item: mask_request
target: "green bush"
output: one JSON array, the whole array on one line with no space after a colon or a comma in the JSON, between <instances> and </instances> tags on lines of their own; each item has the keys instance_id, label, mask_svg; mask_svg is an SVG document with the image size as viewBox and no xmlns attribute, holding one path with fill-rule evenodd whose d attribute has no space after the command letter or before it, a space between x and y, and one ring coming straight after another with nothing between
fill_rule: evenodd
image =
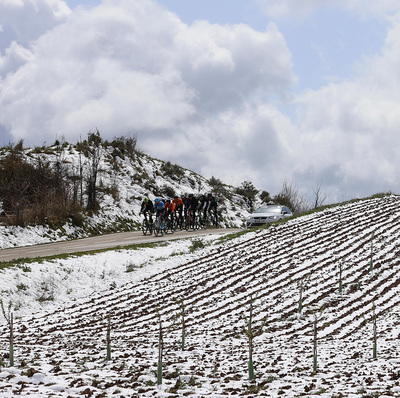
<instances>
[{"instance_id":1,"label":"green bush","mask_svg":"<svg viewBox=\"0 0 400 398\"><path fill-rule=\"evenodd\" d=\"M196 240L193 240L192 244L189 249L191 253L199 249L201 249L205 247L205 245L202 240L198 239L194 239Z\"/></svg>"},{"instance_id":2,"label":"green bush","mask_svg":"<svg viewBox=\"0 0 400 398\"><path fill-rule=\"evenodd\" d=\"M161 189L161 196L168 198L174 198L175 195L176 197L176 193L173 187L166 185L164 185Z\"/></svg>"},{"instance_id":3,"label":"green bush","mask_svg":"<svg viewBox=\"0 0 400 398\"><path fill-rule=\"evenodd\" d=\"M161 170L164 175L164 177L166 176L170 178L179 182L181 178L185 175L185 171L182 167L167 161L161 166Z\"/></svg>"},{"instance_id":4,"label":"green bush","mask_svg":"<svg viewBox=\"0 0 400 398\"><path fill-rule=\"evenodd\" d=\"M104 144L106 146L110 146L114 148L112 155L114 158L118 156L122 158L128 157L133 158L136 151L137 143L137 136L126 137L122 136L123 137L115 137L112 142L105 141Z\"/></svg>"},{"instance_id":5,"label":"green bush","mask_svg":"<svg viewBox=\"0 0 400 398\"><path fill-rule=\"evenodd\" d=\"M258 191L250 181L245 181L243 182L242 182L241 186L235 189L235 193L242 196L245 200L248 205L249 205L250 209L253 209L254 202L256 198Z\"/></svg>"}]
</instances>

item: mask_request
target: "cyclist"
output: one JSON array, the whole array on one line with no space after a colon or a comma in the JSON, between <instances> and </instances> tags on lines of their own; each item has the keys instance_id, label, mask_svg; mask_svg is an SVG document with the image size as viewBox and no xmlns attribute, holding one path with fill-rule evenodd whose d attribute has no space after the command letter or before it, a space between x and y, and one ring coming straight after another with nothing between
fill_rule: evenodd
<instances>
[{"instance_id":1,"label":"cyclist","mask_svg":"<svg viewBox=\"0 0 400 398\"><path fill-rule=\"evenodd\" d=\"M185 194L182 196L182 200L184 208L184 220L187 220L189 205L189 198L187 194Z\"/></svg>"},{"instance_id":2,"label":"cyclist","mask_svg":"<svg viewBox=\"0 0 400 398\"><path fill-rule=\"evenodd\" d=\"M168 222L168 218L173 224L173 217L175 209L175 204L168 199L165 204L164 206L166 214L165 213L165 218Z\"/></svg>"},{"instance_id":3,"label":"cyclist","mask_svg":"<svg viewBox=\"0 0 400 398\"><path fill-rule=\"evenodd\" d=\"M160 198L156 198L154 202L154 206L156 214L156 217L160 217L161 224L161 228L163 231L164 227L163 222L164 218L164 214L165 210L164 203Z\"/></svg>"},{"instance_id":4,"label":"cyclist","mask_svg":"<svg viewBox=\"0 0 400 398\"><path fill-rule=\"evenodd\" d=\"M183 206L183 202L181 198L177 196L175 196L172 202L175 206L175 216L177 217L178 225L181 226L182 226L183 218L182 220Z\"/></svg>"},{"instance_id":5,"label":"cyclist","mask_svg":"<svg viewBox=\"0 0 400 398\"><path fill-rule=\"evenodd\" d=\"M207 196L209 205L208 206L208 211L209 215L212 211L213 212L215 220L215 226L219 225L218 224L218 220L217 203L217 198L210 193Z\"/></svg>"},{"instance_id":6,"label":"cyclist","mask_svg":"<svg viewBox=\"0 0 400 398\"><path fill-rule=\"evenodd\" d=\"M191 215L193 224L194 226L196 215L196 214L198 207L198 200L193 194L189 194L188 199L188 212L191 212Z\"/></svg>"},{"instance_id":7,"label":"cyclist","mask_svg":"<svg viewBox=\"0 0 400 398\"><path fill-rule=\"evenodd\" d=\"M148 215L149 219L151 225L153 223L152 216L154 209L153 202L147 197L145 197L142 202L141 207L141 209L139 215L143 214L146 220Z\"/></svg>"},{"instance_id":8,"label":"cyclist","mask_svg":"<svg viewBox=\"0 0 400 398\"><path fill-rule=\"evenodd\" d=\"M206 195L200 195L199 200L198 207L199 221L204 224L206 219L207 213L208 203L208 199Z\"/></svg>"}]
</instances>

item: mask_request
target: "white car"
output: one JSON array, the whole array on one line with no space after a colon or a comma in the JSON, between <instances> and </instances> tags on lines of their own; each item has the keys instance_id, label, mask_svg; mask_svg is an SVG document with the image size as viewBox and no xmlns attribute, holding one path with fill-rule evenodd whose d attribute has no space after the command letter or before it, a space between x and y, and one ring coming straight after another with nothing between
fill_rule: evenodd
<instances>
[{"instance_id":1,"label":"white car","mask_svg":"<svg viewBox=\"0 0 400 398\"><path fill-rule=\"evenodd\" d=\"M247 228L251 227L260 226L269 223L275 222L279 220L284 218L291 217L293 214L289 208L285 206L275 205L263 205L253 212L247 220L246 223Z\"/></svg>"}]
</instances>

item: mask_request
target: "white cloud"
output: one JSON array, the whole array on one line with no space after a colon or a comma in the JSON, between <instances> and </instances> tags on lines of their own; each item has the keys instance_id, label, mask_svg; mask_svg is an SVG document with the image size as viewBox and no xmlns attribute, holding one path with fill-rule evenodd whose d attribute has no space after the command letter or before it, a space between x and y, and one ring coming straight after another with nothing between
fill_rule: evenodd
<instances>
[{"instance_id":1,"label":"white cloud","mask_svg":"<svg viewBox=\"0 0 400 398\"><path fill-rule=\"evenodd\" d=\"M65 20L70 13L70 9L63 1L55 0L0 0L0 81L9 73L15 71L26 62L32 60L31 47L35 40L47 31Z\"/></svg>"},{"instance_id":2,"label":"white cloud","mask_svg":"<svg viewBox=\"0 0 400 398\"><path fill-rule=\"evenodd\" d=\"M295 80L294 76L291 71L292 65L291 55L287 49L285 41L275 24L269 24L265 32L258 32L245 25L224 26L212 25L202 20L181 32L178 38L179 42L175 56L181 57L177 65L182 72L185 80L195 87L198 98L197 105L210 112L220 111L224 107L242 103L243 99L249 100L249 98L261 94L265 97L285 92Z\"/></svg>"},{"instance_id":3,"label":"white cloud","mask_svg":"<svg viewBox=\"0 0 400 398\"><path fill-rule=\"evenodd\" d=\"M0 52L0 76L6 76L10 72L12 72L16 70L31 59L32 59L32 54L30 50L19 44L13 41L10 45L5 51L4 57L3 55L2 57Z\"/></svg>"},{"instance_id":4,"label":"white cloud","mask_svg":"<svg viewBox=\"0 0 400 398\"><path fill-rule=\"evenodd\" d=\"M7 127L16 139L53 141L56 134L75 138L97 126L106 136L113 136L136 130L156 135L157 129L170 130L183 125L188 129L193 129L213 114L239 109L250 100L255 101L282 94L293 82L291 58L284 39L274 24L269 25L265 32L258 32L244 25L220 26L202 22L187 27L174 14L164 11L153 1L108 0L98 7L88 10L78 8L61 24L41 35L31 47L31 59L3 79L0 94L0 104L3 111L0 116L0 122Z\"/></svg>"},{"instance_id":5,"label":"white cloud","mask_svg":"<svg viewBox=\"0 0 400 398\"><path fill-rule=\"evenodd\" d=\"M400 163L398 156L400 145L400 137L397 133L400 129L400 54L396 50L400 45L400 30L396 22L388 32L387 38L380 54L364 60L363 68L359 68L359 74L356 79L335 84L330 84L318 90L309 90L298 96L298 124L300 131L301 152L308 152L311 156L307 159L299 156L297 160L299 175L306 179L310 177L310 170L314 170L313 178L320 179L328 169L341 176L341 189L361 195L376 193L381 190L399 190L398 182ZM338 181L331 175L332 189L338 190ZM337 191L334 197L339 199Z\"/></svg>"},{"instance_id":6,"label":"white cloud","mask_svg":"<svg viewBox=\"0 0 400 398\"><path fill-rule=\"evenodd\" d=\"M238 187L243 180L249 180L255 182L261 188L276 192L280 189L283 176L292 174L297 131L288 118L281 114L274 106L266 104L255 106L249 104L240 108L230 109L222 112L195 125L183 124L169 134L169 132L159 135L156 140L144 137L140 140L146 147L156 151L162 159L167 159L165 154L173 154L175 159L179 159L179 163L193 170L199 170L207 177L213 176Z\"/></svg>"},{"instance_id":7,"label":"white cloud","mask_svg":"<svg viewBox=\"0 0 400 398\"><path fill-rule=\"evenodd\" d=\"M400 45L399 13L400 5L398 1L384 1L380 2L360 0L340 1L334 3L321 0L308 0L300 1L286 0L278 2L265 0L260 0L266 13L272 18L306 18L318 8L341 7L364 17L386 20L387 26L386 38L379 52L372 56L363 58L358 60L355 78L337 81L314 90L306 90L298 95L295 102L297 115L294 128L298 129L297 138L292 142L295 149L292 159L294 167L292 173L297 183L310 193L319 180L328 188L330 201L341 200L388 190L399 191L399 174L400 162L397 155L400 144L400 137L397 133L400 129L400 55L398 49Z\"/></svg>"},{"instance_id":8,"label":"white cloud","mask_svg":"<svg viewBox=\"0 0 400 398\"><path fill-rule=\"evenodd\" d=\"M0 0L0 26L2 26L3 35L6 35L9 42L16 41L23 44L29 43L36 39L42 34L64 20L70 14L70 10L64 1L58 0Z\"/></svg>"}]
</instances>

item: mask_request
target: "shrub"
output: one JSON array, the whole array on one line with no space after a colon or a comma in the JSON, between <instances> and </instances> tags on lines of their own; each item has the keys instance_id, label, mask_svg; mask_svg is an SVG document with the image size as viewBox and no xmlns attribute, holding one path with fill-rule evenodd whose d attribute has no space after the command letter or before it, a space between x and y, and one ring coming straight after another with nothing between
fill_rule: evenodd
<instances>
[{"instance_id":1,"label":"shrub","mask_svg":"<svg viewBox=\"0 0 400 398\"><path fill-rule=\"evenodd\" d=\"M215 196L226 198L231 198L231 196L230 192L226 187L226 185L222 183L222 181L214 177L212 177L208 180L208 184L212 187L212 190Z\"/></svg>"},{"instance_id":2,"label":"shrub","mask_svg":"<svg viewBox=\"0 0 400 398\"><path fill-rule=\"evenodd\" d=\"M49 301L54 301L55 297L56 289L56 285L54 280L55 279L50 276L51 277L44 278L41 282L37 284L37 289L36 298L38 302L43 303Z\"/></svg>"},{"instance_id":3,"label":"shrub","mask_svg":"<svg viewBox=\"0 0 400 398\"><path fill-rule=\"evenodd\" d=\"M199 249L201 249L205 247L205 245L202 240L198 239L194 239L196 240L193 240L192 244L189 249L191 253Z\"/></svg>"},{"instance_id":4,"label":"shrub","mask_svg":"<svg viewBox=\"0 0 400 398\"><path fill-rule=\"evenodd\" d=\"M258 191L251 182L247 181L243 181L245 182L242 182L241 186L235 189L235 192L243 197L250 208L251 209L253 209L254 202Z\"/></svg>"},{"instance_id":5,"label":"shrub","mask_svg":"<svg viewBox=\"0 0 400 398\"><path fill-rule=\"evenodd\" d=\"M183 168L175 164L170 163L172 162L166 161L161 167L161 171L163 172L164 176L170 177L170 178L179 182L180 182L181 178L185 175L185 172Z\"/></svg>"},{"instance_id":6,"label":"shrub","mask_svg":"<svg viewBox=\"0 0 400 398\"><path fill-rule=\"evenodd\" d=\"M260 198L263 203L267 203L271 201L272 199L269 192L265 191L262 191L261 195L260 193Z\"/></svg>"},{"instance_id":7,"label":"shrub","mask_svg":"<svg viewBox=\"0 0 400 398\"><path fill-rule=\"evenodd\" d=\"M164 196L168 198L172 198L177 195L173 187L166 185L164 185L161 189L161 196Z\"/></svg>"},{"instance_id":8,"label":"shrub","mask_svg":"<svg viewBox=\"0 0 400 398\"><path fill-rule=\"evenodd\" d=\"M59 169L52 169L49 161L43 161L39 156L34 164L27 161L26 157L12 149L12 151L0 161L0 197L3 204L3 208L6 213L9 212L15 215L15 223L21 226L42 221L51 214L52 210L59 208L65 209L66 205L67 184L62 178Z\"/></svg>"},{"instance_id":9,"label":"shrub","mask_svg":"<svg viewBox=\"0 0 400 398\"><path fill-rule=\"evenodd\" d=\"M136 151L137 143L137 135L129 137L115 137L111 143L107 142L109 141L104 142L105 146L110 146L114 148L112 155L114 158L118 156L122 158L126 156L133 158Z\"/></svg>"}]
</instances>

